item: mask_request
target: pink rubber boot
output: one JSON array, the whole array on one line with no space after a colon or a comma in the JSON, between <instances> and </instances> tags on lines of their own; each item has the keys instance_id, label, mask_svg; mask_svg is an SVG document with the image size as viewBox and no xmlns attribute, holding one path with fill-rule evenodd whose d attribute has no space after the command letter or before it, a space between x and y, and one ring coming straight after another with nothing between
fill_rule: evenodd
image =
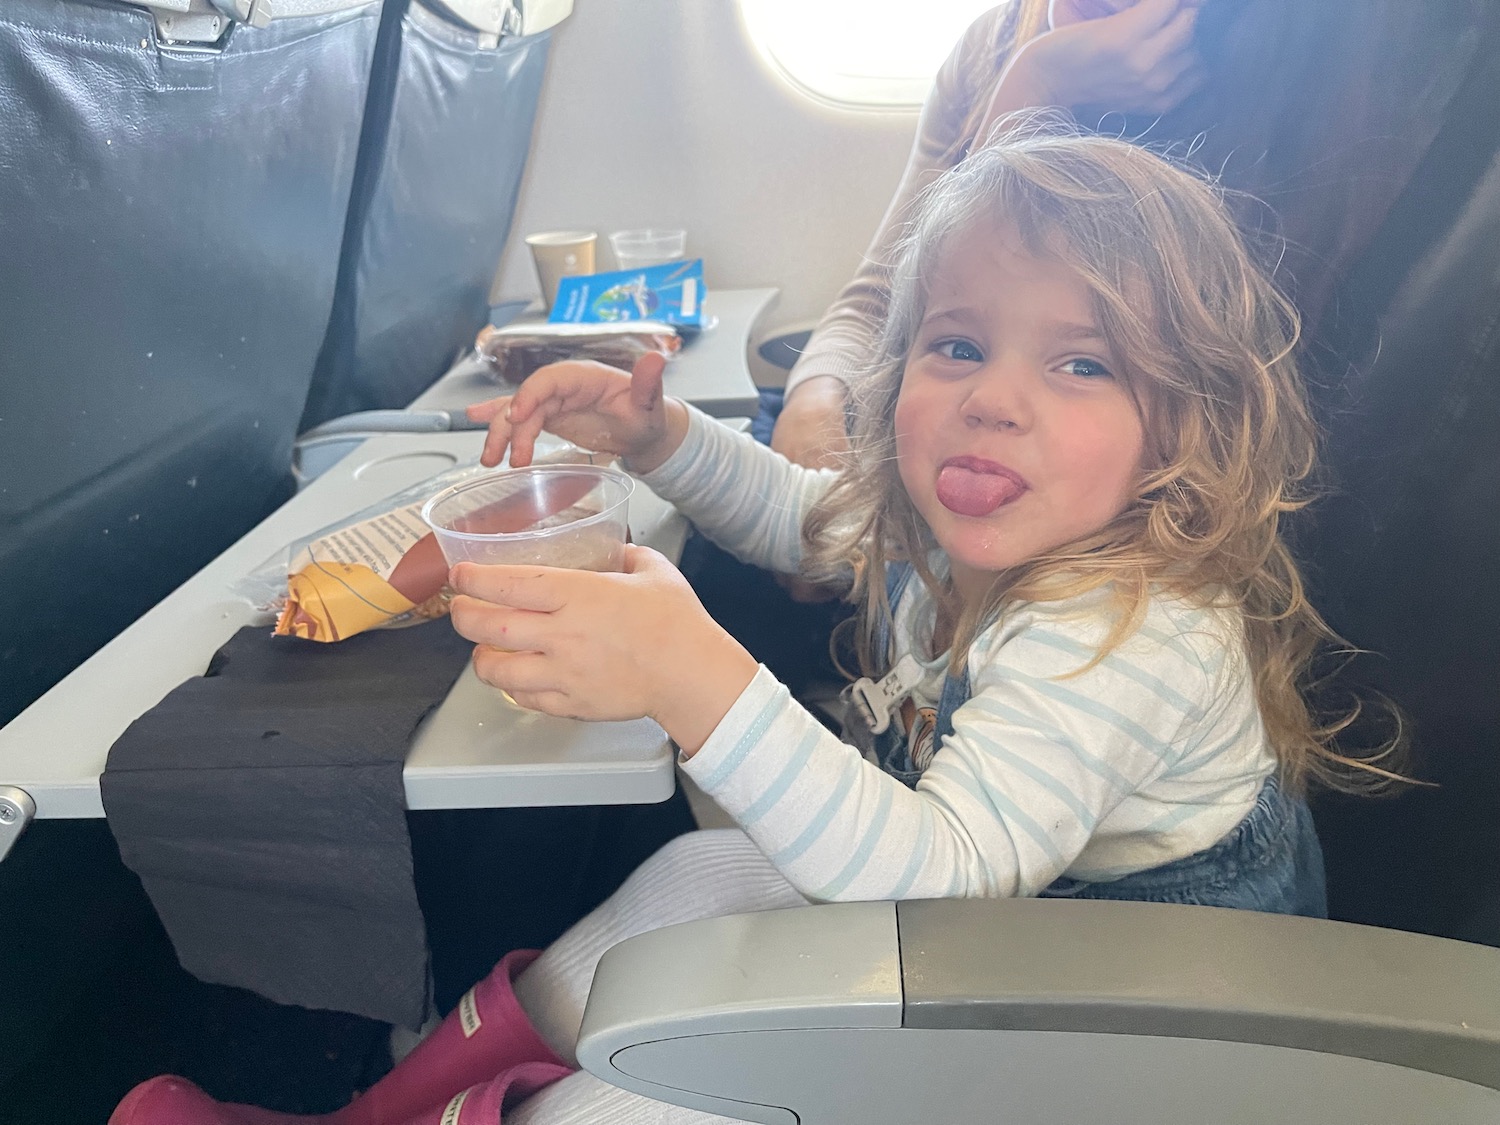
<instances>
[{"instance_id":1,"label":"pink rubber boot","mask_svg":"<svg viewBox=\"0 0 1500 1125\"><path fill-rule=\"evenodd\" d=\"M536 950L519 950L506 955L488 977L474 986L449 1016L399 1064L346 1107L326 1116L307 1117L217 1102L187 1080L169 1076L153 1079L133 1089L115 1110L108 1125L314 1125L403 1125L433 1108L446 1106L457 1094L484 1083L522 1063L546 1063L566 1074L573 1069L539 1036L514 995L511 981L540 955Z\"/></svg>"},{"instance_id":2,"label":"pink rubber boot","mask_svg":"<svg viewBox=\"0 0 1500 1125\"><path fill-rule=\"evenodd\" d=\"M167 1075L151 1079L134 1087L119 1104L109 1118L109 1125L286 1125L289 1121L308 1125L329 1120L325 1118L293 1116L251 1106L217 1102L188 1079Z\"/></svg>"},{"instance_id":3,"label":"pink rubber boot","mask_svg":"<svg viewBox=\"0 0 1500 1125\"><path fill-rule=\"evenodd\" d=\"M434 1108L402 1125L502 1125L504 1111L552 1083L573 1073L573 1068L548 1062L522 1062L511 1067L487 1083L476 1085L457 1094L444 1105Z\"/></svg>"},{"instance_id":4,"label":"pink rubber boot","mask_svg":"<svg viewBox=\"0 0 1500 1125\"><path fill-rule=\"evenodd\" d=\"M547 1063L568 1071L573 1069L541 1038L518 1003L511 982L541 954L536 950L521 950L508 953L488 976L466 993L452 1013L396 1067L343 1110L328 1125L399 1125L520 1063Z\"/></svg>"}]
</instances>

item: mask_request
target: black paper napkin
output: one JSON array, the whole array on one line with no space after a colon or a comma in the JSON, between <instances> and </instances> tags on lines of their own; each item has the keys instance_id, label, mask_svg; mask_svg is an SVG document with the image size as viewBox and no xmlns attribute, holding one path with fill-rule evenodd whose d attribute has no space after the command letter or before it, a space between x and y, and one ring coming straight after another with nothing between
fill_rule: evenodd
<instances>
[{"instance_id":1,"label":"black paper napkin","mask_svg":"<svg viewBox=\"0 0 1500 1125\"><path fill-rule=\"evenodd\" d=\"M112 748L100 785L106 812L124 861L142 880L186 969L207 982L245 987L278 1002L351 1012L415 1029L425 1018L428 950L413 881L402 774L409 742L421 718L446 695L473 648L445 620L410 628L367 632L332 645L270 635L265 628L243 628L215 655L205 676L184 683L128 728Z\"/></svg>"}]
</instances>

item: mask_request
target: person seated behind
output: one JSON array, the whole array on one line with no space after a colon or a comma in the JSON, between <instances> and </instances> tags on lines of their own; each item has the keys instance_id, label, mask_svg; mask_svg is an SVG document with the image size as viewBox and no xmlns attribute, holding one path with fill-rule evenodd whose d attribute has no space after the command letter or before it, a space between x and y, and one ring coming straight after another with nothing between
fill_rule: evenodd
<instances>
[{"instance_id":1,"label":"person seated behind","mask_svg":"<svg viewBox=\"0 0 1500 1125\"><path fill-rule=\"evenodd\" d=\"M800 464L829 467L847 444L844 404L883 323L888 295L887 267L913 201L924 186L983 142L1001 116L1027 107L1067 108L1082 122L1159 149L1171 147L1246 196L1230 205L1243 230L1277 234L1278 279L1303 316L1305 343L1328 350L1328 313L1345 272L1381 224L1435 134L1447 101L1436 90L1456 88L1457 80L1441 74L1472 36L1476 15L1460 6L1439 10L1398 0L1367 0L1353 20L1348 4L1322 0L1011 0L978 16L936 75L905 170L859 268L827 310L790 373L771 437L772 447ZM1331 353L1323 359L1332 396L1346 360Z\"/></svg>"},{"instance_id":2,"label":"person seated behind","mask_svg":"<svg viewBox=\"0 0 1500 1125\"><path fill-rule=\"evenodd\" d=\"M1308 601L1278 527L1315 460L1315 435L1294 357L1297 314L1252 262L1218 193L1197 177L1125 142L1016 124L1002 141L974 154L929 189L899 254L877 356L857 385L852 452L838 472L807 470L662 393L660 356L644 357L630 374L587 362L553 365L473 415L491 424L483 461L528 464L541 428L613 455L720 543L756 564L841 580L859 609L862 685L877 704L850 714L857 749L828 732L703 611L683 579L659 554L631 546L623 574L463 564L454 569L453 624L476 644L476 672L528 708L585 719L655 718L678 745L683 768L741 827L691 833L663 847L613 897L541 954L510 954L416 1051L325 1125L496 1122L706 1122L712 1115L664 1106L584 1074L567 1074L594 966L606 948L636 933L689 919L823 901L961 897L1061 896L1193 903L1320 916L1325 912L1321 855L1302 792L1313 781L1357 791L1392 777L1395 746L1364 760L1344 755L1298 693L1315 653L1335 640ZM114 1113L113 1125L264 1125L286 1116L218 1103L183 1079L157 1078L135 1089Z\"/></svg>"}]
</instances>

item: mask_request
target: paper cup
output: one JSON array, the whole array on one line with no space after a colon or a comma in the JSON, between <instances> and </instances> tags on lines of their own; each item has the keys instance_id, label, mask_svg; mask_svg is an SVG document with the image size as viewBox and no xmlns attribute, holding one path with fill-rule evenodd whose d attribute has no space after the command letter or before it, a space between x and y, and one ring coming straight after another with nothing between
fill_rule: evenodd
<instances>
[{"instance_id":1,"label":"paper cup","mask_svg":"<svg viewBox=\"0 0 1500 1125\"><path fill-rule=\"evenodd\" d=\"M556 231L532 234L525 239L532 252L545 306L550 311L555 301L560 280L565 276L593 274L595 270L595 257L596 233L589 231Z\"/></svg>"}]
</instances>

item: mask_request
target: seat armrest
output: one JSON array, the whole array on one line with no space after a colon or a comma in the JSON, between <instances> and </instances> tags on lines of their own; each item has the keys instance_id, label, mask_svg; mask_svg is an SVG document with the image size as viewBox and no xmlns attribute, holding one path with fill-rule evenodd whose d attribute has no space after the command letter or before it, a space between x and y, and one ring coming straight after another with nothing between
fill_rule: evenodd
<instances>
[{"instance_id":1,"label":"seat armrest","mask_svg":"<svg viewBox=\"0 0 1500 1125\"><path fill-rule=\"evenodd\" d=\"M715 918L667 927L627 940L606 951L596 971L577 1045L579 1064L608 1081L658 1099L751 1121L796 1125L796 1117L779 1107L714 1091L715 1080L703 1071L697 1076L708 1080L695 1092L658 1067L651 1045L747 1032L842 1028L899 1028L901 1017L901 988L895 905L881 902L786 909Z\"/></svg>"},{"instance_id":2,"label":"seat armrest","mask_svg":"<svg viewBox=\"0 0 1500 1125\"><path fill-rule=\"evenodd\" d=\"M1305 1120L1352 1125L1441 1119L1448 1125L1500 1122L1500 950L1362 926L1202 907L1054 900L967 901L824 905L688 923L634 938L609 950L598 967L577 1050L581 1064L604 1079L652 1097L752 1121L796 1123L990 1119L1001 1101L1028 1125L1174 1125L1178 1122L1265 1123Z\"/></svg>"},{"instance_id":3,"label":"seat armrest","mask_svg":"<svg viewBox=\"0 0 1500 1125\"><path fill-rule=\"evenodd\" d=\"M924 901L899 904L907 1027L1089 1031L1236 1041L1340 1054L1428 1071L1500 1089L1500 949L1362 925L1218 908L1125 902L1018 900L999 902Z\"/></svg>"}]
</instances>

